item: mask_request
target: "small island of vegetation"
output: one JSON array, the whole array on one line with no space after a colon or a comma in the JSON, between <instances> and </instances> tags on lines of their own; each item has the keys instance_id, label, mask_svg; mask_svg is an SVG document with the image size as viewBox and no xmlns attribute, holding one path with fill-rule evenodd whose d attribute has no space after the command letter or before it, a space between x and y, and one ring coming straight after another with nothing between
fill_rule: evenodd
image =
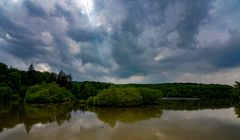
<instances>
[{"instance_id":1,"label":"small island of vegetation","mask_svg":"<svg viewBox=\"0 0 240 140\"><path fill-rule=\"evenodd\" d=\"M56 103L68 101L79 101L87 103L88 105L99 106L107 106L122 107L129 106L150 105L159 104L168 98L177 98L207 100L228 100L232 102L239 102L240 92L240 83L237 81L235 86L215 84L182 83L173 83L151 84L117 84L100 82L88 81L83 82L73 81L71 74L67 74L61 70L58 74L47 72L40 72L35 70L32 63L27 71L24 71L9 67L6 64L0 63L0 99L1 103L19 100L29 103Z\"/></svg>"}]
</instances>

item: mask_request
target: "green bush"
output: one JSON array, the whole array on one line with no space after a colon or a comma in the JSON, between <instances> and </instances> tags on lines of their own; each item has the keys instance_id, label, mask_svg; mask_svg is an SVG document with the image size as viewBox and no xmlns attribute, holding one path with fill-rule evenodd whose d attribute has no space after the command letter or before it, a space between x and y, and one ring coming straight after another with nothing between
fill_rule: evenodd
<instances>
[{"instance_id":1,"label":"green bush","mask_svg":"<svg viewBox=\"0 0 240 140\"><path fill-rule=\"evenodd\" d=\"M111 89L107 89L100 91L98 95L94 97L90 97L88 100L88 104L94 105L105 106L137 106L142 104L142 97L139 90L135 88L109 88Z\"/></svg>"},{"instance_id":2,"label":"green bush","mask_svg":"<svg viewBox=\"0 0 240 140\"><path fill-rule=\"evenodd\" d=\"M210 99L232 99L233 90L233 86L214 84L208 84L188 83L163 83L161 84L131 84L119 85L119 87L126 87L143 88L147 88L155 90L160 90L161 93L162 91L162 96L164 97L187 98L191 98Z\"/></svg>"},{"instance_id":3,"label":"green bush","mask_svg":"<svg viewBox=\"0 0 240 140\"><path fill-rule=\"evenodd\" d=\"M240 95L240 88L235 88L233 89L232 98L238 101L239 103Z\"/></svg>"},{"instance_id":4,"label":"green bush","mask_svg":"<svg viewBox=\"0 0 240 140\"><path fill-rule=\"evenodd\" d=\"M139 88L142 98L143 102L143 104L151 105L154 104L158 104L161 99L163 95L164 94L160 91L162 90L157 90L146 88Z\"/></svg>"},{"instance_id":5,"label":"green bush","mask_svg":"<svg viewBox=\"0 0 240 140\"><path fill-rule=\"evenodd\" d=\"M49 84L44 84L31 86L31 87L27 89L26 98L25 97L26 102L35 103L49 103L60 102L69 101L75 99L74 97L69 91L62 87L62 88L58 85L55 83L51 83Z\"/></svg>"},{"instance_id":6,"label":"green bush","mask_svg":"<svg viewBox=\"0 0 240 140\"><path fill-rule=\"evenodd\" d=\"M46 103L50 102L50 101L46 95L45 96L44 92L36 92L36 93L28 95L25 100L28 102L33 103Z\"/></svg>"},{"instance_id":7,"label":"green bush","mask_svg":"<svg viewBox=\"0 0 240 140\"><path fill-rule=\"evenodd\" d=\"M0 86L0 99L2 100L6 100L4 101L11 99L18 100L19 98L17 94L14 94L14 93L11 88L10 88L6 86Z\"/></svg>"},{"instance_id":8,"label":"green bush","mask_svg":"<svg viewBox=\"0 0 240 140\"><path fill-rule=\"evenodd\" d=\"M92 105L97 105L97 97L96 96L94 97L89 97L87 101L87 104Z\"/></svg>"},{"instance_id":9,"label":"green bush","mask_svg":"<svg viewBox=\"0 0 240 140\"><path fill-rule=\"evenodd\" d=\"M155 90L147 88L139 88L127 87L123 88L119 87L111 87L113 88L103 90L99 92L97 96L91 97L88 99L87 103L91 105L102 106L136 106L144 104L149 105L153 104L157 104L160 102L162 95L162 94L161 90Z\"/></svg>"}]
</instances>

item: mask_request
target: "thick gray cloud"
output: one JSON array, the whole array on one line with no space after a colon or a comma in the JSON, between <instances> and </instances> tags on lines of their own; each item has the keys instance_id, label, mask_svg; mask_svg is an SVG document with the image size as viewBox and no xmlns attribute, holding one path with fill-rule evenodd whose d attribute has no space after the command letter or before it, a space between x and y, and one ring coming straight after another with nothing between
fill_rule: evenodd
<instances>
[{"instance_id":1,"label":"thick gray cloud","mask_svg":"<svg viewBox=\"0 0 240 140\"><path fill-rule=\"evenodd\" d=\"M32 1L24 1L23 4L26 9L27 10L29 15L34 16L44 17L48 15L47 14L44 10L45 9L43 9Z\"/></svg>"},{"instance_id":2,"label":"thick gray cloud","mask_svg":"<svg viewBox=\"0 0 240 140\"><path fill-rule=\"evenodd\" d=\"M74 76L75 80L94 80L118 82L139 82L143 83L150 82L172 82L176 81L191 82L213 82L230 84L240 79L240 73L236 70L240 68L240 22L239 9L240 3L238 0L230 0L228 1L220 0L120 0L10 0L2 0L0 3L0 61L17 67L25 70L32 61L39 70L47 70L57 72L61 69L70 72ZM216 75L216 78L210 75Z\"/></svg>"}]
</instances>

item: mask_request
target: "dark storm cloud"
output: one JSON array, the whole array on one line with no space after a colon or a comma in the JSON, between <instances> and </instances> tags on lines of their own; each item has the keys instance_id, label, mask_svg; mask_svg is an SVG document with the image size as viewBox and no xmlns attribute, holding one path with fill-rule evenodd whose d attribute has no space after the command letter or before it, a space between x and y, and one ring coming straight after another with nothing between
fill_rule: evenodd
<instances>
[{"instance_id":1,"label":"dark storm cloud","mask_svg":"<svg viewBox=\"0 0 240 140\"><path fill-rule=\"evenodd\" d=\"M185 3L186 3L185 8L186 11L185 16L178 24L176 28L176 30L178 30L180 38L178 45L178 47L185 48L192 48L196 47L196 42L195 37L198 33L199 26L202 24L203 24L203 22L209 15L209 10L211 9L212 5L212 0L203 0L199 1L195 0L194 1L190 0L186 0Z\"/></svg>"},{"instance_id":2,"label":"dark storm cloud","mask_svg":"<svg viewBox=\"0 0 240 140\"><path fill-rule=\"evenodd\" d=\"M53 10L50 14L50 16L57 17L64 17L69 23L73 23L74 21L72 20L74 20L72 15L71 12L65 9L60 5L59 4L55 4L54 6L55 10Z\"/></svg>"},{"instance_id":3,"label":"dark storm cloud","mask_svg":"<svg viewBox=\"0 0 240 140\"><path fill-rule=\"evenodd\" d=\"M60 1L56 0L48 1L34 0L4 0L0 2L0 51L8 54L0 56L0 61L5 62L20 60L27 65L31 62L37 64L43 64L50 67L52 71L58 71L62 69L72 73L76 80L109 80L126 79L127 83L132 77L142 77L142 82L149 82L173 81L180 75L185 73L198 74L208 74L227 69L232 69L240 67L239 24L240 16L234 13L240 12L240 8L231 8L240 3L236 0L231 0L227 3L222 0L128 0L121 0L117 1L111 0L64 0ZM13 56L15 57L7 61L6 60L8 56ZM222 20L224 15L226 20Z\"/></svg>"},{"instance_id":4,"label":"dark storm cloud","mask_svg":"<svg viewBox=\"0 0 240 140\"><path fill-rule=\"evenodd\" d=\"M152 2L142 1L135 1L125 2L127 8L129 13L126 18L122 23L120 29L115 32L114 33L112 38L115 43L113 46L113 56L117 62L121 67L117 73L121 77L127 77L134 74L139 74L144 75L152 72L157 70L155 69L160 69L159 72L163 70L168 68L162 67L160 63L159 66L153 64L153 60L150 54L145 53L152 49L150 44L138 44L138 39L140 35L143 31L145 26L150 26L157 27L162 25L166 23L169 17L165 15L166 9L170 7L177 11L174 5L177 5L178 1L156 1ZM208 17L208 11L210 10L212 2L208 0L202 1L191 1L185 0L180 2L183 6L185 11L182 16L184 16L177 23L173 29L169 28L170 32L174 30L178 31L179 35L179 39L177 47L185 49L192 48L196 47L195 35L197 35L199 26L202 24L203 20ZM157 48L165 47L165 44L167 44L167 40L163 40L165 41L157 44ZM161 39L161 37L157 33L155 37ZM177 65L176 63L172 65Z\"/></svg>"},{"instance_id":5,"label":"dark storm cloud","mask_svg":"<svg viewBox=\"0 0 240 140\"><path fill-rule=\"evenodd\" d=\"M177 71L186 72L203 73L207 73L216 71L224 69L234 68L240 66L240 42L239 37L240 39L240 33L234 33L236 34L232 34L230 38L227 42L219 44L219 43L214 44L214 46L210 46L203 48L199 48L195 50L190 49L171 57L162 60L160 63L163 64L165 69L170 70L174 68L174 66ZM208 66L210 65L211 67Z\"/></svg>"},{"instance_id":6,"label":"dark storm cloud","mask_svg":"<svg viewBox=\"0 0 240 140\"><path fill-rule=\"evenodd\" d=\"M138 44L138 38L143 31L145 26L147 25L153 26L157 26L161 24L163 20L164 11L169 3L166 1L150 1L152 2L144 1L140 1L134 0L136 1L122 1L125 5L128 14L124 20L120 25L119 30L117 30L113 33L112 38L113 56L115 60L121 67L117 70L115 74L119 76L124 78L128 77L132 75L138 75L138 74L142 75L146 74L151 71L152 66L148 56L145 56L145 51L151 46L142 46L146 44Z\"/></svg>"},{"instance_id":7,"label":"dark storm cloud","mask_svg":"<svg viewBox=\"0 0 240 140\"><path fill-rule=\"evenodd\" d=\"M100 43L104 41L104 36L105 38L106 34L103 30L99 29L92 30L88 29L73 29L69 31L68 34L68 35L76 41L79 42L98 42Z\"/></svg>"},{"instance_id":8,"label":"dark storm cloud","mask_svg":"<svg viewBox=\"0 0 240 140\"><path fill-rule=\"evenodd\" d=\"M234 36L227 42L218 46L219 47L213 47L212 46L211 51L206 50L206 52L211 52L208 56L209 57L213 59L209 60L212 64L218 68L231 68L236 67L240 65L240 42L239 38L240 38L239 34L236 36ZM205 56L207 57L207 55Z\"/></svg>"},{"instance_id":9,"label":"dark storm cloud","mask_svg":"<svg viewBox=\"0 0 240 140\"><path fill-rule=\"evenodd\" d=\"M40 49L37 48L41 43L38 39L34 38L34 34L27 28L19 25L10 20L6 15L3 15L3 13L0 13L0 24L1 38L5 39L6 42L8 42L7 45L2 46L1 50L2 49L6 49L5 50L20 58L30 58L37 55L39 53Z\"/></svg>"},{"instance_id":10,"label":"dark storm cloud","mask_svg":"<svg viewBox=\"0 0 240 140\"><path fill-rule=\"evenodd\" d=\"M32 16L38 16L43 17L47 16L47 13L43 10L45 9L43 9L38 5L32 1L24 1L23 4L26 9L27 9L28 13Z\"/></svg>"}]
</instances>

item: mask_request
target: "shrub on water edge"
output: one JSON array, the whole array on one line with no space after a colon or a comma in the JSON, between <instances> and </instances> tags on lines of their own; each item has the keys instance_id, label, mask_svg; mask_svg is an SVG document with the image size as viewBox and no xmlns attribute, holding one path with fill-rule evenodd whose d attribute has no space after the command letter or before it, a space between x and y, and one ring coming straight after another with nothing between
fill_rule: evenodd
<instances>
[{"instance_id":1,"label":"shrub on water edge","mask_svg":"<svg viewBox=\"0 0 240 140\"><path fill-rule=\"evenodd\" d=\"M87 104L92 105L97 105L97 97L95 96L93 97L89 97L87 101Z\"/></svg>"},{"instance_id":2,"label":"shrub on water edge","mask_svg":"<svg viewBox=\"0 0 240 140\"><path fill-rule=\"evenodd\" d=\"M67 101L74 100L75 98L68 90L63 87L62 88L60 87L55 83L51 83L49 84L35 85L29 88L28 89L26 95L25 101L27 102L36 103L51 103Z\"/></svg>"},{"instance_id":3,"label":"shrub on water edge","mask_svg":"<svg viewBox=\"0 0 240 140\"><path fill-rule=\"evenodd\" d=\"M113 88L103 90L99 92L97 96L91 97L89 98L87 102L89 105L104 106L136 106L144 104L158 104L162 97L162 93L161 90L155 90L147 88L139 88L127 87L123 88L119 87L111 87Z\"/></svg>"},{"instance_id":4,"label":"shrub on water edge","mask_svg":"<svg viewBox=\"0 0 240 140\"><path fill-rule=\"evenodd\" d=\"M93 97L90 97L87 102L87 103L91 105L106 106L137 106L142 104L142 97L139 90L135 88L117 88L113 87L115 88L106 89L99 92L97 96Z\"/></svg>"},{"instance_id":5,"label":"shrub on water edge","mask_svg":"<svg viewBox=\"0 0 240 140\"><path fill-rule=\"evenodd\" d=\"M146 88L139 88L141 96L142 96L142 100L143 104L158 104L161 99L163 95L162 91L161 90L157 90Z\"/></svg>"},{"instance_id":6,"label":"shrub on water edge","mask_svg":"<svg viewBox=\"0 0 240 140\"><path fill-rule=\"evenodd\" d=\"M28 102L33 103L48 103L50 101L48 97L48 91L46 88L45 90L37 91L33 93L29 94L28 92L26 98L25 100Z\"/></svg>"},{"instance_id":7,"label":"shrub on water edge","mask_svg":"<svg viewBox=\"0 0 240 140\"><path fill-rule=\"evenodd\" d=\"M19 100L19 96L12 91L12 89L6 86L0 86L0 100L6 100L4 101L9 100L11 99L12 100Z\"/></svg>"}]
</instances>

